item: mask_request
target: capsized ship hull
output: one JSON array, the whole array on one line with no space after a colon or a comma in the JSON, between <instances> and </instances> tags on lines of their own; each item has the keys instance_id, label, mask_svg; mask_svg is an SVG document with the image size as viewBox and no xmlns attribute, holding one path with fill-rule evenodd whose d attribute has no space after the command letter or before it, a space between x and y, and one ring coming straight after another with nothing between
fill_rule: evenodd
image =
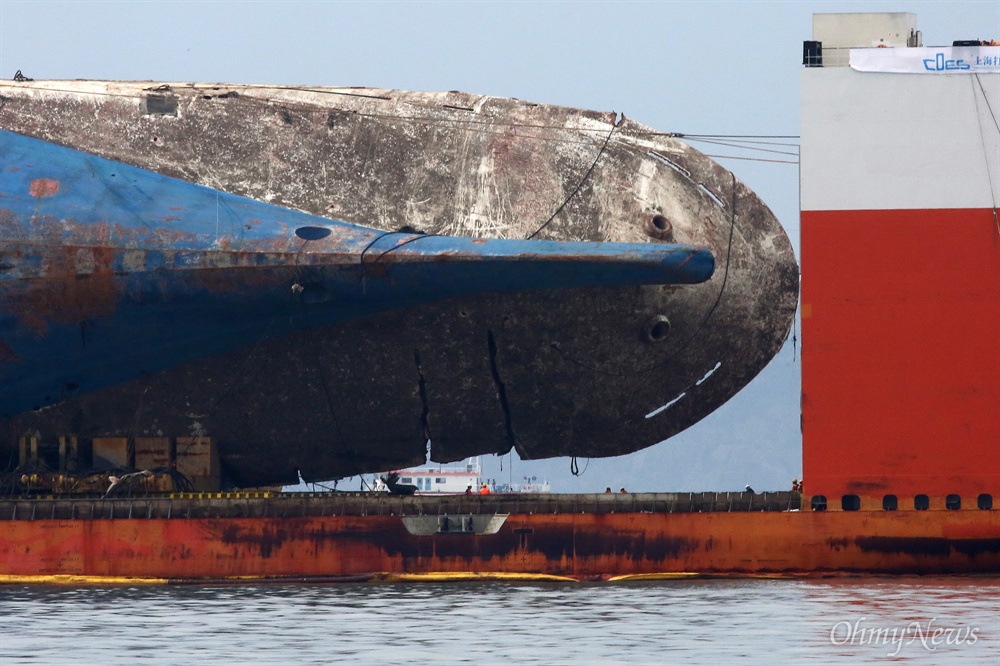
<instances>
[{"instance_id":1,"label":"capsized ship hull","mask_svg":"<svg viewBox=\"0 0 1000 666\"><path fill-rule=\"evenodd\" d=\"M797 296L798 273L789 241L768 208L730 173L682 143L623 117L459 93L425 94L381 90L62 81L4 83L0 125L5 167L0 184L0 374L3 378L0 425L16 461L16 436L33 430L46 437L205 435L216 440L229 482L244 486L322 479L419 464L431 439L431 459L443 462L516 448L522 458L619 455L652 445L697 422L746 385L778 350L789 328ZM351 259L332 260L339 233L338 219L360 228ZM670 276L637 276L649 252L674 265ZM176 202L149 192L159 177L186 191ZM505 243L502 262L481 243L462 236ZM351 294L331 283L332 272L351 285Z\"/></svg>"}]
</instances>

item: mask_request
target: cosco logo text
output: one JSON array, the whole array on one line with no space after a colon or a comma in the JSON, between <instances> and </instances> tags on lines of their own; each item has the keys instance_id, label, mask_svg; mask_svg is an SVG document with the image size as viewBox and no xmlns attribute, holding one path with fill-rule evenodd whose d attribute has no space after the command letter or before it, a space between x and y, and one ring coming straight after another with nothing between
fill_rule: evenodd
<instances>
[{"instance_id":1,"label":"cosco logo text","mask_svg":"<svg viewBox=\"0 0 1000 666\"><path fill-rule=\"evenodd\" d=\"M961 59L945 59L944 53L937 53L935 59L924 59L923 63L926 71L944 71L969 70L970 66L967 62Z\"/></svg>"}]
</instances>

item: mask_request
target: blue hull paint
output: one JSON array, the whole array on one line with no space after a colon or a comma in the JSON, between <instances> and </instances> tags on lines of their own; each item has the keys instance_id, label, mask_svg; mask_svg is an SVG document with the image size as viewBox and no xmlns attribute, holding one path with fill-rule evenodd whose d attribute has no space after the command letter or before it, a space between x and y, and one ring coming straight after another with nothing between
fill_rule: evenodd
<instances>
[{"instance_id":1,"label":"blue hull paint","mask_svg":"<svg viewBox=\"0 0 1000 666\"><path fill-rule=\"evenodd\" d=\"M715 261L707 249L676 245L476 239L386 232L319 217L225 193L0 129L0 416L9 416L55 403L70 397L253 343L263 337L326 326L393 308L405 308L453 297L545 289L597 288L699 283L711 278Z\"/></svg>"}]
</instances>

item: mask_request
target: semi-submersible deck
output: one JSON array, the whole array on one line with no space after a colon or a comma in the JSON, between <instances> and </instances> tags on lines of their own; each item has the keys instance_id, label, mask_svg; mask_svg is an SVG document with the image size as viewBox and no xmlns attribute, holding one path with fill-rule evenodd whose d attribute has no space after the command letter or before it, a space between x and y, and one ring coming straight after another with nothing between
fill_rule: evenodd
<instances>
[{"instance_id":1,"label":"semi-submersible deck","mask_svg":"<svg viewBox=\"0 0 1000 666\"><path fill-rule=\"evenodd\" d=\"M772 511L790 511L800 509L800 494L796 492L769 492L756 494L747 492L546 494L396 495L380 492L289 493L272 492L218 492L214 493L174 493L169 495L122 498L84 497L0 498L0 521L29 520L70 520L163 519L304 518L388 516L410 519L434 519L437 529L415 531L414 534L455 533L488 534L479 521L501 521L511 515L551 514L682 513Z\"/></svg>"},{"instance_id":2,"label":"semi-submersible deck","mask_svg":"<svg viewBox=\"0 0 1000 666\"><path fill-rule=\"evenodd\" d=\"M741 493L515 494L424 496L337 492L317 494L256 492L252 493L185 493L166 496L13 498L0 500L0 582L59 582L287 580L346 581L470 577L594 580L747 575L828 575L835 572L916 573L990 572L1000 569L1000 555L983 516L993 520L998 513L967 505L963 510L896 511L800 511L801 495L796 492ZM949 511L947 522L934 514Z\"/></svg>"}]
</instances>

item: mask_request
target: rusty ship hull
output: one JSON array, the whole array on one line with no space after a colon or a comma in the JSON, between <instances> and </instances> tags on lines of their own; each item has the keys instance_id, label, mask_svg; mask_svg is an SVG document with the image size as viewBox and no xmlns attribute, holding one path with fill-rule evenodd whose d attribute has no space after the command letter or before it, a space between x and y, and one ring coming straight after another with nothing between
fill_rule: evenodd
<instances>
[{"instance_id":1,"label":"rusty ship hull","mask_svg":"<svg viewBox=\"0 0 1000 666\"><path fill-rule=\"evenodd\" d=\"M859 513L798 511L799 493L783 492L752 496L745 493L676 493L613 495L528 495L395 498L384 494L339 493L311 496L91 500L1 501L0 583L37 580L74 582L242 580L382 580L435 574L556 577L579 580L727 575L823 575L851 573L913 574L988 573L1000 570L1000 513L971 510L948 512L948 521L937 520L945 510L928 513L869 511Z\"/></svg>"},{"instance_id":2,"label":"rusty ship hull","mask_svg":"<svg viewBox=\"0 0 1000 666\"><path fill-rule=\"evenodd\" d=\"M797 297L798 271L788 238L768 208L729 172L680 141L621 116L458 93L433 94L364 89L56 81L3 83L0 113L5 169L0 185L0 371L4 387L0 425L11 461L21 433L84 438L201 435L217 441L226 484L244 487L334 478L420 464L427 454L439 463L515 449L522 458L621 455L659 442L699 421L746 385L778 351L789 329ZM694 274L641 279L619 259L680 248L674 268ZM339 225L362 228L352 256L339 264L340 286L330 284L331 256L341 251ZM453 247L469 237L514 249L503 264L477 243ZM547 244L558 259L541 268L536 260ZM159 195L162 179L173 183L173 197Z\"/></svg>"}]
</instances>

